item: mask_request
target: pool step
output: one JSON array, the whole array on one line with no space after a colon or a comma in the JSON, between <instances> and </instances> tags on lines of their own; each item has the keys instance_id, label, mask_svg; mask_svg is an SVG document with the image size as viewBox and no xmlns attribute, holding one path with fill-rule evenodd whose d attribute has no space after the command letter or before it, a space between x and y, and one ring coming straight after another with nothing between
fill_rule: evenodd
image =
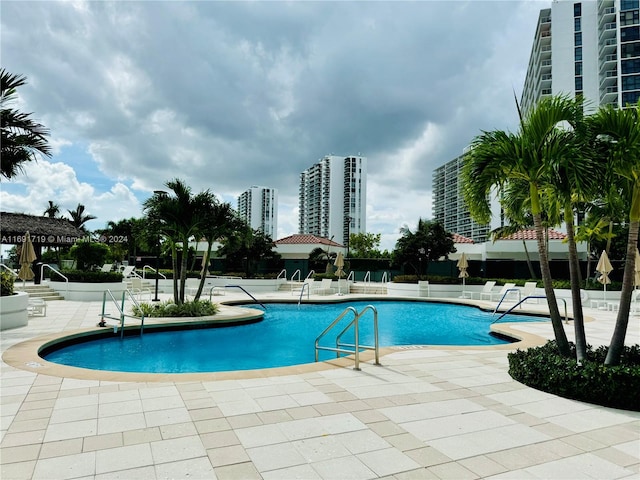
<instances>
[{"instance_id":1,"label":"pool step","mask_svg":"<svg viewBox=\"0 0 640 480\"><path fill-rule=\"evenodd\" d=\"M15 283L14 289L17 291L22 291L28 293L30 298L41 298L47 301L58 300L64 300L64 296L59 294L56 290L52 289L49 285L44 284L36 285L28 285L22 286L22 282L19 281Z\"/></svg>"}]
</instances>

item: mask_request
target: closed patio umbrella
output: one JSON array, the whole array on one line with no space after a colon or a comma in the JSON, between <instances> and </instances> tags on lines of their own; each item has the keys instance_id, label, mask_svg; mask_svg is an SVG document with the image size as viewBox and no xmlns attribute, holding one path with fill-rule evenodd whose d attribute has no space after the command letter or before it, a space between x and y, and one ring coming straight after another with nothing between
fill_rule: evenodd
<instances>
[{"instance_id":1,"label":"closed patio umbrella","mask_svg":"<svg viewBox=\"0 0 640 480\"><path fill-rule=\"evenodd\" d=\"M36 256L29 232L27 231L25 235L25 239L22 245L20 255L19 262L21 266L18 275L19 278L23 280L23 287L26 280L30 280L34 278L34 273L31 268L32 262L36 260Z\"/></svg>"},{"instance_id":2,"label":"closed patio umbrella","mask_svg":"<svg viewBox=\"0 0 640 480\"><path fill-rule=\"evenodd\" d=\"M465 284L465 280L469 275L467 271L468 267L468 263L465 252L464 254L463 252L457 263L457 267L460 269L459 278L462 278L463 286L463 290L464 292Z\"/></svg>"},{"instance_id":3,"label":"closed patio umbrella","mask_svg":"<svg viewBox=\"0 0 640 480\"><path fill-rule=\"evenodd\" d=\"M606 302L606 285L612 283L609 277L609 273L613 270L613 268L608 258L607 252L603 250L595 270L601 274L598 280L604 287L604 293L603 298Z\"/></svg>"},{"instance_id":4,"label":"closed patio umbrella","mask_svg":"<svg viewBox=\"0 0 640 480\"><path fill-rule=\"evenodd\" d=\"M339 278L338 283L338 295L342 294L341 293L340 288L340 281L341 277L344 273L344 257L342 253L343 252L338 252L336 258L333 265L337 267L336 274Z\"/></svg>"}]
</instances>

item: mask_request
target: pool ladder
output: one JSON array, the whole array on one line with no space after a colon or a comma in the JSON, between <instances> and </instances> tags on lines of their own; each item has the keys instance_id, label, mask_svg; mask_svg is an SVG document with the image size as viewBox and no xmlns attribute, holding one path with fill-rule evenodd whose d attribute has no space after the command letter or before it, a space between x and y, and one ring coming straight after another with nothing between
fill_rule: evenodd
<instances>
[{"instance_id":1,"label":"pool ladder","mask_svg":"<svg viewBox=\"0 0 640 480\"><path fill-rule=\"evenodd\" d=\"M315 345L315 361L319 362L319 350L336 352L336 358L339 358L341 353L350 354L354 354L355 364L354 369L359 370L360 359L359 357L361 349L366 350L373 350L375 353L375 365L381 365L379 361L378 319L377 309L372 305L367 305L359 314L353 306L348 307L316 338ZM359 320L369 310L373 312L374 337L374 346L361 345L359 337ZM336 336L336 347L323 346L319 345L320 340L340 322L348 313L353 313L354 317L342 331ZM340 338L352 327L354 327L354 344L343 343ZM354 349L347 349L351 347Z\"/></svg>"},{"instance_id":2,"label":"pool ladder","mask_svg":"<svg viewBox=\"0 0 640 480\"><path fill-rule=\"evenodd\" d=\"M140 326L140 335L143 335L144 325L144 314L140 317L124 313L125 307L125 297L128 296L135 306L140 307L134 296L130 290L126 290L122 292L122 297L120 305L110 290L103 291L102 313L99 315L101 319L100 323L102 324L105 318L115 320L120 322L120 335L123 339L124 333L125 316L126 317L139 319L141 323ZM119 316L113 316L107 313L106 310L107 296L109 296L119 312ZM114 333L117 333L118 325L113 325Z\"/></svg>"}]
</instances>

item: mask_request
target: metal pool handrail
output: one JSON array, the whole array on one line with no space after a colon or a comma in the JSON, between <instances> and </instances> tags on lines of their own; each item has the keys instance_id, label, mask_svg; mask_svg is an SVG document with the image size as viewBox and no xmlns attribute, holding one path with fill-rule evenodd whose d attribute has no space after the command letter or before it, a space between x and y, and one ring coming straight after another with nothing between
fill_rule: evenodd
<instances>
[{"instance_id":1,"label":"metal pool handrail","mask_svg":"<svg viewBox=\"0 0 640 480\"><path fill-rule=\"evenodd\" d=\"M254 300L254 302L258 304L264 308L266 311L266 309L265 305L260 302L249 292L243 287L239 285L225 285L225 288L238 288L244 292L250 297Z\"/></svg>"},{"instance_id":2,"label":"metal pool handrail","mask_svg":"<svg viewBox=\"0 0 640 480\"><path fill-rule=\"evenodd\" d=\"M110 290L103 291L103 298L102 311L100 315L101 319L101 323L107 318L118 321L120 321L121 339L124 337L124 325L125 317L135 318L140 319L141 322L140 335L143 335L144 325L144 314L140 317L124 313L125 297L127 294L130 300L139 308L141 308L130 290L123 290L121 302L120 306ZM120 314L118 318L105 313L107 294L109 296ZM117 326L114 326L114 333L116 333Z\"/></svg>"},{"instance_id":3,"label":"metal pool handrail","mask_svg":"<svg viewBox=\"0 0 640 480\"><path fill-rule=\"evenodd\" d=\"M316 338L315 345L315 361L318 362L319 356L319 350L331 351L336 352L337 359L340 353L354 354L355 361L354 370L360 370L359 363L360 363L359 356L361 348L366 349L371 349L375 350L375 361L376 365L380 365L379 360L379 350L377 320L377 311L373 305L367 305L359 314L353 306L348 307ZM374 311L374 347L359 345L359 318L368 310ZM350 311L354 314L354 318L336 338L336 347L319 346L319 341L343 319ZM355 345L340 343L340 337L352 326L354 326L354 333ZM348 350L341 347L352 346L355 350Z\"/></svg>"},{"instance_id":4,"label":"metal pool handrail","mask_svg":"<svg viewBox=\"0 0 640 480\"><path fill-rule=\"evenodd\" d=\"M542 295L543 296L528 296L519 301L519 302L500 315L497 319L491 322L494 323L498 321L506 315L508 314L523 303L528 299L546 299L546 296ZM565 323L568 324L568 315L567 304L566 299L560 297L555 300L560 300L564 303Z\"/></svg>"},{"instance_id":5,"label":"metal pool handrail","mask_svg":"<svg viewBox=\"0 0 640 480\"><path fill-rule=\"evenodd\" d=\"M69 289L69 279L64 275L60 272L48 264L43 264L41 265L40 276L40 280L44 279L44 274L43 274L45 266L46 267L50 269L50 270L58 275L64 279L66 283L66 294L68 297Z\"/></svg>"}]
</instances>

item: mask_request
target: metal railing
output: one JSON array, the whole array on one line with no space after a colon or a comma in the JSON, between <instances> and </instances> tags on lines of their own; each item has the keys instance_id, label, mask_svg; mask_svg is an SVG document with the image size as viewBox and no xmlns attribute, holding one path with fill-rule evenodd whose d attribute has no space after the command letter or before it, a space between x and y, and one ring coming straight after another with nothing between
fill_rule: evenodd
<instances>
[{"instance_id":1,"label":"metal railing","mask_svg":"<svg viewBox=\"0 0 640 480\"><path fill-rule=\"evenodd\" d=\"M300 282L301 280L301 272L298 268L292 275L290 281L293 282L295 281ZM297 281L296 279L297 277Z\"/></svg>"},{"instance_id":2,"label":"metal railing","mask_svg":"<svg viewBox=\"0 0 640 480\"><path fill-rule=\"evenodd\" d=\"M40 276L41 282L44 278L44 268L46 267L48 268L59 276L63 278L66 284L66 295L68 298L69 289L68 291L69 285L69 279L64 275L60 272L48 264L42 264L40 268Z\"/></svg>"},{"instance_id":3,"label":"metal railing","mask_svg":"<svg viewBox=\"0 0 640 480\"><path fill-rule=\"evenodd\" d=\"M287 276L287 272L286 269L284 269L278 274L277 279L284 278L286 281Z\"/></svg>"},{"instance_id":4,"label":"metal railing","mask_svg":"<svg viewBox=\"0 0 640 480\"><path fill-rule=\"evenodd\" d=\"M146 270L148 269L152 271L163 278L164 279L166 279L166 276L152 267L148 265L144 265L143 268L143 273L142 278L145 279L146 279Z\"/></svg>"},{"instance_id":5,"label":"metal railing","mask_svg":"<svg viewBox=\"0 0 640 480\"><path fill-rule=\"evenodd\" d=\"M12 269L3 263L0 264L0 268L1 268L7 271L13 275L14 277L18 277L18 274Z\"/></svg>"},{"instance_id":6,"label":"metal railing","mask_svg":"<svg viewBox=\"0 0 640 480\"><path fill-rule=\"evenodd\" d=\"M521 302L521 290L518 288L511 288L506 290L505 290L501 298L495 308L493 314L497 313L498 309L502 303L510 293L515 292L518 294L518 306Z\"/></svg>"},{"instance_id":7,"label":"metal railing","mask_svg":"<svg viewBox=\"0 0 640 480\"><path fill-rule=\"evenodd\" d=\"M496 319L491 323L495 323L511 312L517 307L529 299L546 299L547 297L543 295L541 296L533 295L535 296L527 296L503 313ZM556 301L561 300L564 305L565 322L567 325L569 321L568 318L568 311L566 299L561 297L559 298L556 297ZM494 310L494 314L496 313Z\"/></svg>"},{"instance_id":8,"label":"metal railing","mask_svg":"<svg viewBox=\"0 0 640 480\"><path fill-rule=\"evenodd\" d=\"M310 297L310 287L309 283L306 282L302 284L302 286L299 297L298 303L298 307L300 307L300 306L305 289L306 289L307 293L307 299L311 298Z\"/></svg>"},{"instance_id":9,"label":"metal railing","mask_svg":"<svg viewBox=\"0 0 640 480\"><path fill-rule=\"evenodd\" d=\"M225 285L225 288L237 288L241 290L249 296L253 301L261 306L266 310L266 309L265 305L260 302L249 292L243 287L239 285Z\"/></svg>"},{"instance_id":10,"label":"metal railing","mask_svg":"<svg viewBox=\"0 0 640 480\"><path fill-rule=\"evenodd\" d=\"M131 291L125 289L122 293L122 297L120 306L110 290L103 291L103 301L101 314L99 315L101 319L100 324L104 327L104 319L106 318L118 321L120 322L120 335L122 340L124 335L125 317L136 318L141 321L140 328L140 335L143 335L144 325L144 314L140 317L128 314L125 313L125 297L128 295L133 304L140 309L139 305ZM106 313L107 294L109 296L119 313L118 317ZM114 325L114 333L117 333L117 325Z\"/></svg>"},{"instance_id":11,"label":"metal railing","mask_svg":"<svg viewBox=\"0 0 640 480\"><path fill-rule=\"evenodd\" d=\"M316 338L315 345L315 361L319 362L319 350L336 352L336 358L339 358L341 353L348 354L353 354L355 362L354 369L360 371L360 353L361 349L374 350L375 354L375 364L380 366L379 359L379 348L377 316L377 309L372 305L367 305L359 314L353 306L348 307ZM373 311L374 315L374 346L361 345L359 335L359 320L369 310ZM323 346L319 345L320 340L340 322L348 313L353 313L354 319L336 336L336 347ZM354 344L341 343L341 337L352 327L354 327ZM350 349L344 347L354 347Z\"/></svg>"}]
</instances>

